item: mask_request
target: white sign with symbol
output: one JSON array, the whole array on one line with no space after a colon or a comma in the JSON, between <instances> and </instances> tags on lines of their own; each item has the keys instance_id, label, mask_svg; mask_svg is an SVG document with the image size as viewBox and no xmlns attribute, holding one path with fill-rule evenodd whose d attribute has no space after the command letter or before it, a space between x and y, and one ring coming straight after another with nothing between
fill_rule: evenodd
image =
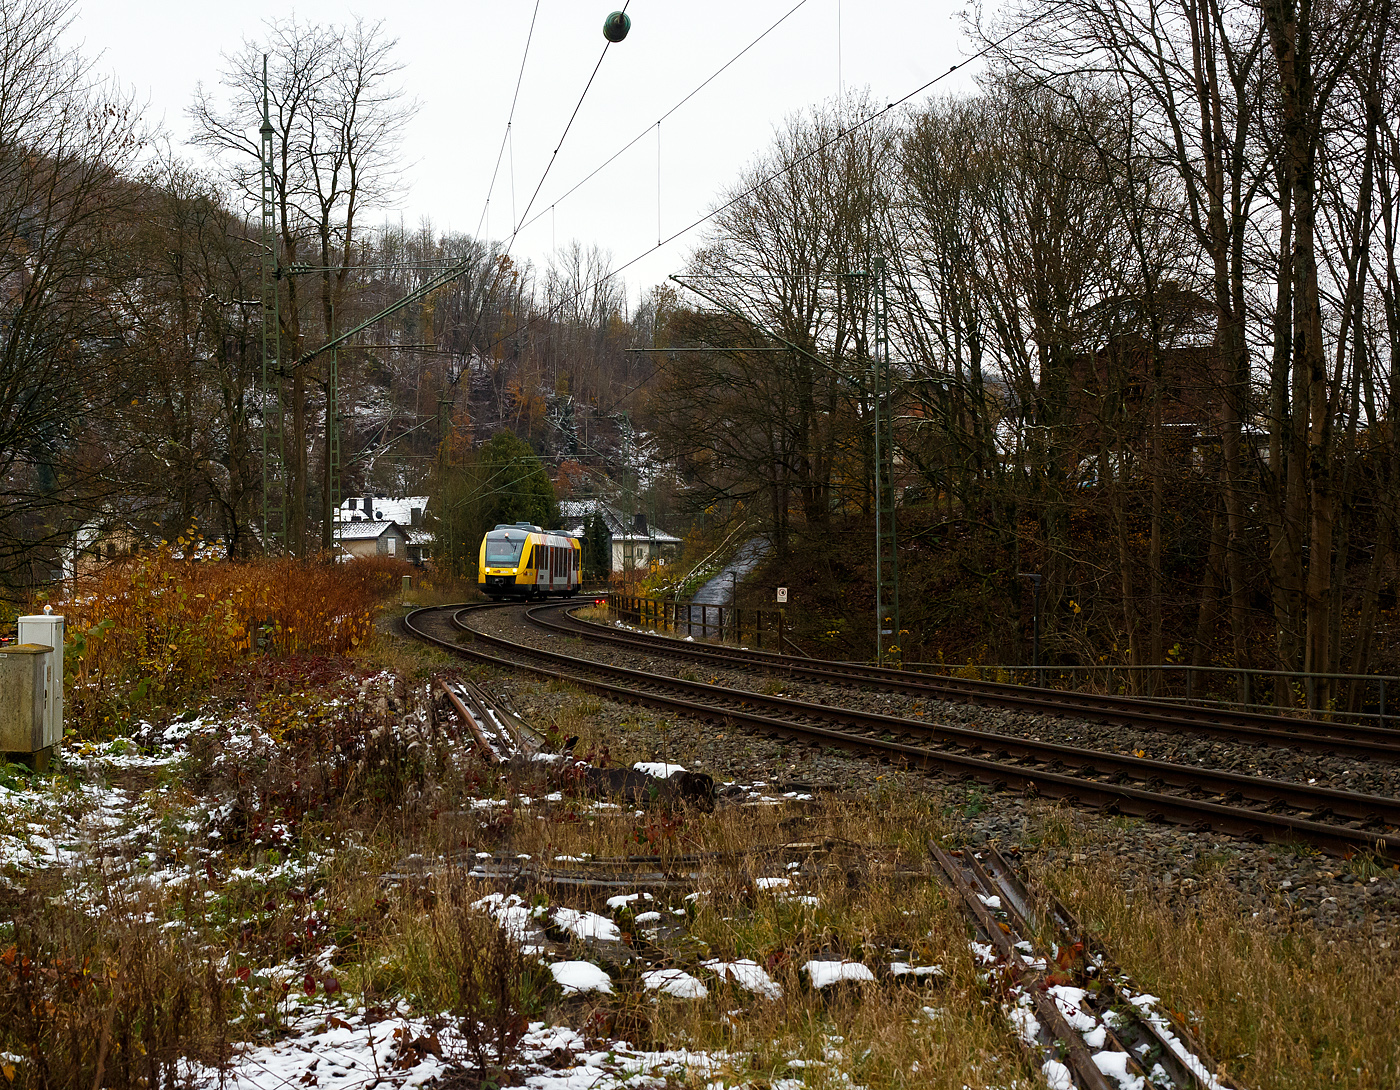
<instances>
[{"instance_id":1,"label":"white sign with symbol","mask_svg":"<svg viewBox=\"0 0 1400 1090\"><path fill-rule=\"evenodd\" d=\"M777 603L786 603L788 600L788 587L777 587Z\"/></svg>"}]
</instances>

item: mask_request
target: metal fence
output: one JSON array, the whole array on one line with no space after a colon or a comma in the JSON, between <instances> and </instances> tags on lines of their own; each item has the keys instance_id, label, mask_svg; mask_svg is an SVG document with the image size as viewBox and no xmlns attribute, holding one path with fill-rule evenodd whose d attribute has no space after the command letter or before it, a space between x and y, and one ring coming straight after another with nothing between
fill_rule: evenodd
<instances>
[{"instance_id":1,"label":"metal fence","mask_svg":"<svg viewBox=\"0 0 1400 1090\"><path fill-rule=\"evenodd\" d=\"M784 640L784 619L782 611L747 609L610 593L608 597L608 606L612 616L640 627L692 637L782 652Z\"/></svg>"}]
</instances>

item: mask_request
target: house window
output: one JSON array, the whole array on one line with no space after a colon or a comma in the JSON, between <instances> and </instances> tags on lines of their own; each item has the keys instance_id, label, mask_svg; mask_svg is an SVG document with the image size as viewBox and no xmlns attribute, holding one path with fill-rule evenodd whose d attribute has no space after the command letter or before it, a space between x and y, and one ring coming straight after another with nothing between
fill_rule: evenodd
<instances>
[{"instance_id":1,"label":"house window","mask_svg":"<svg viewBox=\"0 0 1400 1090\"><path fill-rule=\"evenodd\" d=\"M396 539L390 536L387 540L387 551L388 555L392 556L396 555Z\"/></svg>"}]
</instances>

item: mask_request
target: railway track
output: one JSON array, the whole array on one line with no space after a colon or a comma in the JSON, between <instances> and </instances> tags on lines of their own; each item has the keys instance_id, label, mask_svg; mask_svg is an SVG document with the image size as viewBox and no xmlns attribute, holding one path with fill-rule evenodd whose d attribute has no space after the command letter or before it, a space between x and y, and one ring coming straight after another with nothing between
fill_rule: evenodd
<instances>
[{"instance_id":1,"label":"railway track","mask_svg":"<svg viewBox=\"0 0 1400 1090\"><path fill-rule=\"evenodd\" d=\"M571 634L638 650L706 661L718 665L765 669L772 674L836 684L868 686L942 700L1181 733L1400 763L1400 731L1387 728L1188 706L1172 702L1057 690L938 676L828 660L803 660L767 652L697 643L668 637L625 632L569 617L550 620L531 610L531 623L558 634Z\"/></svg>"},{"instance_id":2,"label":"railway track","mask_svg":"<svg viewBox=\"0 0 1400 1090\"><path fill-rule=\"evenodd\" d=\"M650 673L529 647L469 628L462 618L475 611L501 607L490 605L416 610L403 620L408 633L459 656L562 680L609 698L827 746L1034 795L1055 798L1104 811L1169 822L1259 840L1308 843L1340 856L1366 851L1400 860L1400 800L1031 740L963 727L805 702ZM564 602L529 608L529 615L571 604ZM457 640L468 633L471 642L464 646Z\"/></svg>"}]
</instances>

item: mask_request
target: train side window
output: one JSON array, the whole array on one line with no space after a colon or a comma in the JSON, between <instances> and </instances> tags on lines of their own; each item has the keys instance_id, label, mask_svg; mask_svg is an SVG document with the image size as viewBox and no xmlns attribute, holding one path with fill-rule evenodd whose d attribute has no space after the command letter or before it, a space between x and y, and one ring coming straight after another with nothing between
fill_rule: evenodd
<instances>
[{"instance_id":1,"label":"train side window","mask_svg":"<svg viewBox=\"0 0 1400 1090\"><path fill-rule=\"evenodd\" d=\"M534 550L532 546L528 553L527 551L523 567L528 568L533 566L533 556Z\"/></svg>"}]
</instances>

